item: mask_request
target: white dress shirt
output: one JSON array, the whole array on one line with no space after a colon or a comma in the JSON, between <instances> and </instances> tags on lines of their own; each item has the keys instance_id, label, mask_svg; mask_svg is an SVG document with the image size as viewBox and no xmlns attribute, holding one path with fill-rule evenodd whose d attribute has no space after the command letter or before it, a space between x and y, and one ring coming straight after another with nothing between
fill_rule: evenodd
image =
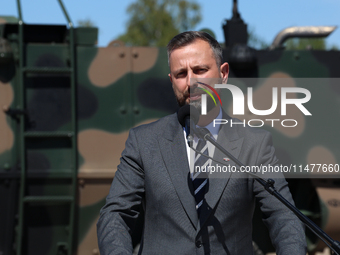
<instances>
[{"instance_id":1,"label":"white dress shirt","mask_svg":"<svg viewBox=\"0 0 340 255\"><path fill-rule=\"evenodd\" d=\"M190 148L187 141L186 136L185 130L183 129L185 140L186 142L187 154L190 170L191 176L193 176L194 170L194 164L191 164L191 162L195 162L194 158L195 156L195 151ZM216 141L217 140L218 134L220 128L220 124L216 124L214 128L214 126L213 121L206 126L202 128L207 128ZM214 152L215 148L210 142L207 142L208 146L208 153L209 157L213 157ZM199 140L198 136L194 136L193 147L196 148ZM222 119L222 112L221 107L219 113L216 119ZM209 165L211 165L211 159L209 159ZM203 127L197 126L195 127L199 128Z\"/></svg>"}]
</instances>

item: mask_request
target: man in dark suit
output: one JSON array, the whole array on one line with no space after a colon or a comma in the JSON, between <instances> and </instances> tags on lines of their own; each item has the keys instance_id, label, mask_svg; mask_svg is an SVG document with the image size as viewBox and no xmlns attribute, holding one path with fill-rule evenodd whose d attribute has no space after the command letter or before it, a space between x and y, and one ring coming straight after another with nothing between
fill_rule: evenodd
<instances>
[{"instance_id":1,"label":"man in dark suit","mask_svg":"<svg viewBox=\"0 0 340 255\"><path fill-rule=\"evenodd\" d=\"M277 253L281 255L306 254L306 246L303 228L299 220L256 182L251 178L237 178L239 174L225 173L222 178L202 179L199 185L195 187L196 173L190 170L189 161L192 169L192 162L198 162L198 156L192 158L183 129L179 122L175 113L150 124L137 127L131 130L105 205L102 209L98 223L98 238L101 255L112 254L132 254L131 233L134 229L135 222L141 211L144 210L144 227L140 254L231 254L235 255L252 254L252 217L256 197L260 203L264 218ZM218 78L225 82L228 77L228 63L222 63L222 50L216 40L206 33L200 32L185 32L174 37L168 45L168 54L170 70L169 76L179 105L191 104L200 109L201 94L198 89L199 85L193 79ZM242 162L246 165L275 165L277 162L269 133L261 129L239 126L222 125L213 127L211 123L216 118L231 119L223 111L218 103L216 107L208 102L208 114L199 119L198 126L207 127L214 138ZM285 178L277 178L275 187L285 198L293 202ZM203 145L208 154L218 161L226 157L209 145ZM199 139L194 139L193 146L198 149ZM206 160L205 165L217 164ZM202 197L198 198L198 193L202 193ZM233 167L235 162L229 162Z\"/></svg>"}]
</instances>

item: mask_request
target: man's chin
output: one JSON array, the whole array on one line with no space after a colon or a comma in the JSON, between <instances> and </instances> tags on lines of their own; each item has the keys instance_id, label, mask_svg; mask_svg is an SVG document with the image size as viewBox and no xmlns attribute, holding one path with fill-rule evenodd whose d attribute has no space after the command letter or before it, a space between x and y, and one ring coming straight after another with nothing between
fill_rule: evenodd
<instances>
[{"instance_id":1,"label":"man's chin","mask_svg":"<svg viewBox=\"0 0 340 255\"><path fill-rule=\"evenodd\" d=\"M192 101L188 104L192 106L194 106L200 113L201 111L201 101Z\"/></svg>"},{"instance_id":2,"label":"man's chin","mask_svg":"<svg viewBox=\"0 0 340 255\"><path fill-rule=\"evenodd\" d=\"M194 106L201 114L202 105L200 100L198 101L192 101L188 104ZM213 102L209 102L208 100L207 108L208 109L206 109L208 113L216 107L217 107Z\"/></svg>"}]
</instances>

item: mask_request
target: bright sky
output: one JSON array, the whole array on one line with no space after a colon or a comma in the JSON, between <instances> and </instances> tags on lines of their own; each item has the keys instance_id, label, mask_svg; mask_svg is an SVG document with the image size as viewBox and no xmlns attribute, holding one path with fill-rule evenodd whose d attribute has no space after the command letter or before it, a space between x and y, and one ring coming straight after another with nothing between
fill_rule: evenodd
<instances>
[{"instance_id":1,"label":"bright sky","mask_svg":"<svg viewBox=\"0 0 340 255\"><path fill-rule=\"evenodd\" d=\"M311 26L330 25L340 26L340 21L339 17L340 9L340 0L238 0L238 5L241 16L250 28L254 29L256 34L270 44L278 32L287 27L292 26ZM128 17L126 13L127 6L135 0L63 0L64 3L73 23L77 25L77 20L91 19L99 29L98 46L106 46L112 40L117 38L120 34L124 33ZM23 19L25 23L46 24L61 24L65 23L65 19L58 4L58 0L21 0L22 6ZM230 19L232 14L232 0L195 0L201 5L202 15L202 20L195 29L209 28L215 33L219 42L223 42L224 38L222 28L222 24L225 19ZM5 0L2 4L0 10L0 15L9 15L18 17L16 4L17 0ZM327 38L327 43L331 45L336 44L340 47L340 27Z\"/></svg>"}]
</instances>

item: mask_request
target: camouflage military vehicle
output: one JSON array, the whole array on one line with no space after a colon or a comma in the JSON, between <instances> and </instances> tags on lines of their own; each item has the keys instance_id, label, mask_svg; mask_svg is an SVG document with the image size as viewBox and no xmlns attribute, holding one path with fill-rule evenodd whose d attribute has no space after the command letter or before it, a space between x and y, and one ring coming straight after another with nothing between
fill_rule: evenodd
<instances>
[{"instance_id":1,"label":"camouflage military vehicle","mask_svg":"<svg viewBox=\"0 0 340 255\"><path fill-rule=\"evenodd\" d=\"M177 105L167 76L168 72L166 49L149 47L126 47L116 40L104 48L96 48L97 28L74 28L60 0L68 25L33 25L23 23L19 4L19 18L0 17L0 227L0 255L27 254L71 254L92 255L99 254L96 237L96 223L107 194L130 128L152 121L177 110ZM287 51L281 46L285 39L294 36L326 36L333 28L294 28L281 32L269 50L256 50L247 46L247 27L239 16L235 5L233 18L224 24L225 38L224 59L230 63L230 83L239 85L246 95L246 87L254 87L253 100L271 106L262 96L274 86L300 86L300 78L318 78L320 82L312 82L308 88L313 98L306 107L313 113L313 118L309 118L298 111L287 117L297 119L301 125L291 129L284 129L279 125L272 128L267 124L263 126L272 132L275 146L282 164L304 165L313 163L339 164L340 158L338 131L339 119L340 90L338 82L340 75L340 52L315 50ZM289 180L291 190L298 208L335 239L340 240L340 221L336 219L340 212L340 181L335 178L298 178ZM254 222L254 241L264 253L273 251L264 228L259 221L260 211L256 210ZM307 232L310 251L322 249L323 245L312 233ZM223 96L224 109L232 115L230 93ZM284 78L285 85L273 84L271 78ZM245 113L245 119L252 119L251 113ZM136 244L140 233L136 233Z\"/></svg>"}]
</instances>

